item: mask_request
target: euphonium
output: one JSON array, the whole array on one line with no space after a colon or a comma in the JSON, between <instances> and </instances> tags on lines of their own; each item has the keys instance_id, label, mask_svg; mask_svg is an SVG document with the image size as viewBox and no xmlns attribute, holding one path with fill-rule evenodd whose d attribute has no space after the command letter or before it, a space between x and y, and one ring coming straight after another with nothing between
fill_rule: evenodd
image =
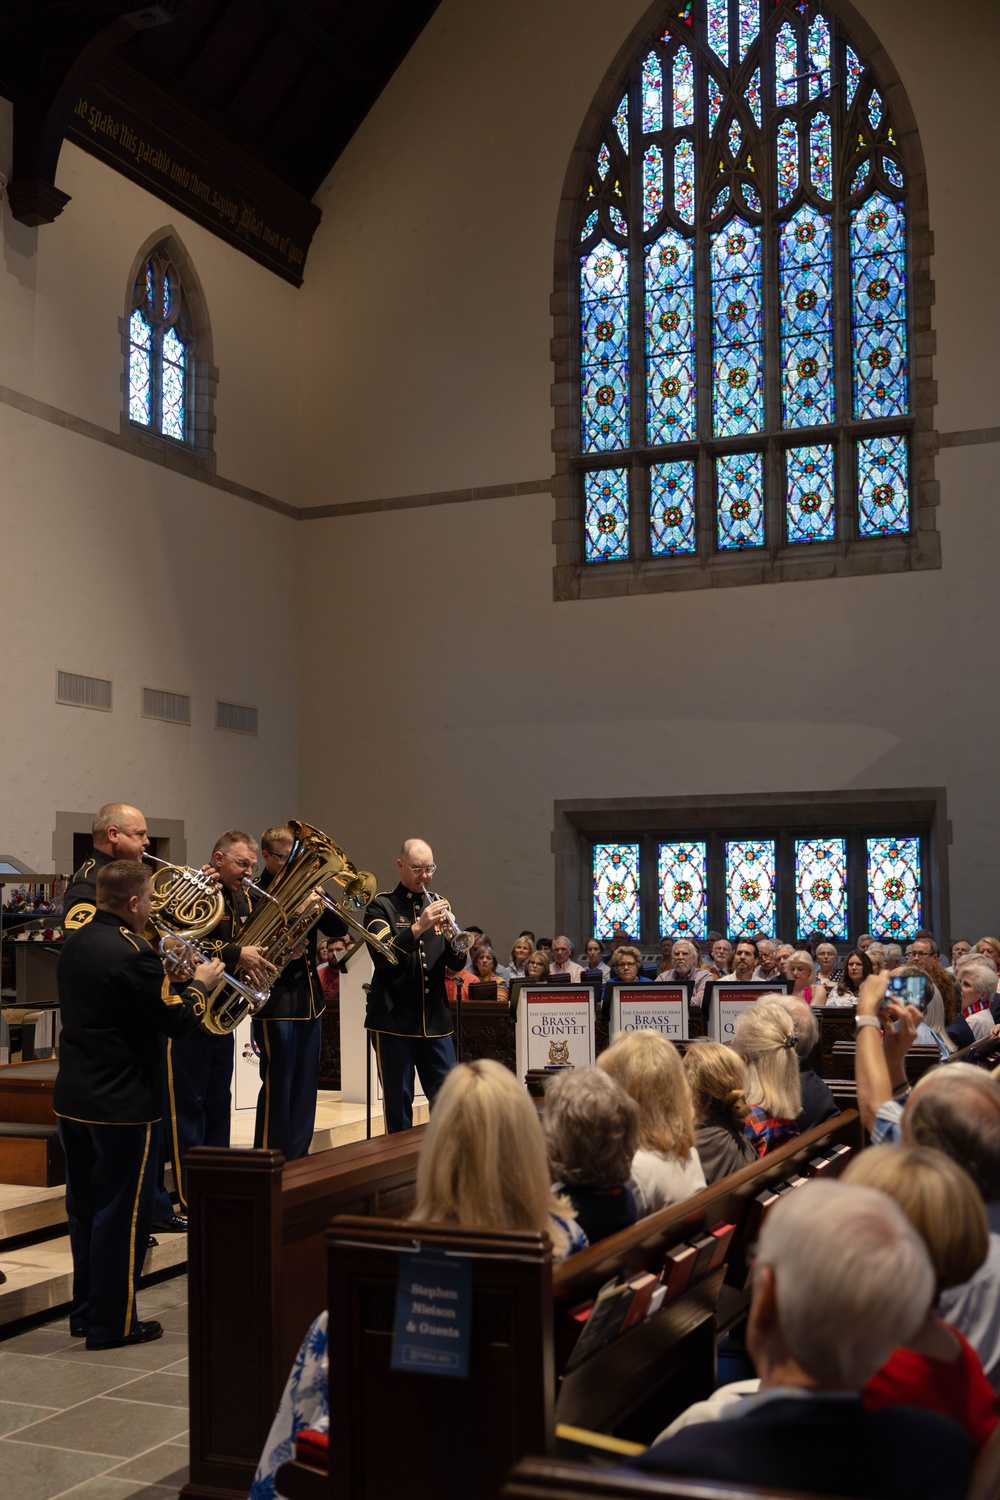
<instances>
[{"instance_id":1,"label":"euphonium","mask_svg":"<svg viewBox=\"0 0 1000 1500\"><path fill-rule=\"evenodd\" d=\"M159 952L166 974L171 981L177 983L188 983L189 976L198 965L209 962L208 956L201 952L193 941L174 932L169 928L152 920L150 925L156 929L160 939ZM246 998L249 1009L256 1014L269 1000L269 991L258 991L227 973L223 978Z\"/></svg>"},{"instance_id":2,"label":"euphonium","mask_svg":"<svg viewBox=\"0 0 1000 1500\"><path fill-rule=\"evenodd\" d=\"M190 867L173 865L144 851L143 859L158 867L152 875L153 899L150 918L158 929L162 926L183 937L197 939L208 933L221 921L225 911L224 895L219 885L199 870Z\"/></svg>"},{"instance_id":3,"label":"euphonium","mask_svg":"<svg viewBox=\"0 0 1000 1500\"><path fill-rule=\"evenodd\" d=\"M234 938L242 946L258 946L277 972L270 979L271 984L291 959L295 947L321 917L323 909L315 888L333 879L340 887L347 902L365 905L374 893L374 879L359 872L342 849L319 830L299 820L292 819L287 823L295 838L287 861L266 891L248 921ZM210 1033L224 1035L232 1031L251 1007L240 987L225 978L208 999L201 1025ZM337 902L328 902L336 914L350 926L361 927ZM376 941L361 928L368 941Z\"/></svg>"}]
</instances>

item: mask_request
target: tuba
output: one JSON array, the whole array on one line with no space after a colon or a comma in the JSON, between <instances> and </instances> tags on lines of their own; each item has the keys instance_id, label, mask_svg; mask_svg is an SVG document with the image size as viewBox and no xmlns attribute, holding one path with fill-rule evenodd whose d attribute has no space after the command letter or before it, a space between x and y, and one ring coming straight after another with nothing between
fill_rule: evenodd
<instances>
[{"instance_id":1,"label":"tuba","mask_svg":"<svg viewBox=\"0 0 1000 1500\"><path fill-rule=\"evenodd\" d=\"M221 921L225 911L224 895L218 884L198 870L191 867L172 865L144 851L143 860L158 867L152 877L153 896L149 940L155 943L160 935L160 929L165 928L177 935L192 940L203 937Z\"/></svg>"},{"instance_id":2,"label":"tuba","mask_svg":"<svg viewBox=\"0 0 1000 1500\"><path fill-rule=\"evenodd\" d=\"M296 947L329 906L341 919L345 917L344 907L316 894L316 888L332 880L338 884L345 901L357 907L368 904L375 892L375 878L357 869L343 850L319 830L297 819L287 822L295 837L287 862L266 891L257 890L262 898L235 939L243 946L259 946L277 971L270 983L290 961ZM246 987L226 977L208 998L201 1026L215 1035L231 1033L247 1013L255 1008L246 998ZM347 925L361 926L351 918ZM365 932L369 942L376 941Z\"/></svg>"}]
</instances>

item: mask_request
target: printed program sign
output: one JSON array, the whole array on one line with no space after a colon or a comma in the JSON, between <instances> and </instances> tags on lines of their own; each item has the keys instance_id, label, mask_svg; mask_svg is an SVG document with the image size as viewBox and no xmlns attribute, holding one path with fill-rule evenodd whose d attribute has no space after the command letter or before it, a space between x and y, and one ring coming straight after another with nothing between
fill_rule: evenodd
<instances>
[{"instance_id":1,"label":"printed program sign","mask_svg":"<svg viewBox=\"0 0 1000 1500\"><path fill-rule=\"evenodd\" d=\"M768 994L787 994L790 986L787 980L774 983L766 982L729 983L710 980L706 986L705 1001L709 1013L708 1024L710 1038L726 1044L732 1040L736 1024L746 1005L755 1003Z\"/></svg>"},{"instance_id":2,"label":"printed program sign","mask_svg":"<svg viewBox=\"0 0 1000 1500\"><path fill-rule=\"evenodd\" d=\"M538 986L524 985L519 996L516 1029L516 1061L518 1077L523 1080L529 1070L560 1066L586 1067L593 1064L595 1057L594 1012L594 987L590 985Z\"/></svg>"},{"instance_id":3,"label":"printed program sign","mask_svg":"<svg viewBox=\"0 0 1000 1500\"><path fill-rule=\"evenodd\" d=\"M465 1379L468 1375L470 1339L472 1263L468 1258L450 1257L420 1252L400 1251L391 1369Z\"/></svg>"},{"instance_id":4,"label":"printed program sign","mask_svg":"<svg viewBox=\"0 0 1000 1500\"><path fill-rule=\"evenodd\" d=\"M691 985L685 982L636 986L625 984L615 984L612 989L610 1028L612 1039L624 1032L647 1030L659 1031L670 1040L688 1039L688 1010Z\"/></svg>"}]
</instances>

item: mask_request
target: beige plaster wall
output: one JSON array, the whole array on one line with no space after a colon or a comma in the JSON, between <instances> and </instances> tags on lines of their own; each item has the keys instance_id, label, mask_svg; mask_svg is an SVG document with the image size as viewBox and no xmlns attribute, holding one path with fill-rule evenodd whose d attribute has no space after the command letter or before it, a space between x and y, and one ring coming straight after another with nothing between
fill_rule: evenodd
<instances>
[{"instance_id":1,"label":"beige plaster wall","mask_svg":"<svg viewBox=\"0 0 1000 1500\"><path fill-rule=\"evenodd\" d=\"M307 522L297 536L306 594L336 593L336 650L321 629L303 635L301 805L360 861L389 878L399 838L415 831L430 837L461 920L482 922L502 945L525 923L546 931L553 920L552 804L555 799L945 784L954 834L951 858L953 926L974 935L996 928L995 851L1000 837L991 767L995 734L997 447L946 450L939 456L941 572L561 604L551 602L551 500L545 495ZM498 483L550 474L549 313L556 212L570 150L604 72L645 6L580 0L513 0L504 8L446 0L326 183L321 224L299 305L303 385L302 502L309 506ZM939 427L946 430L1000 425L995 372L997 203L988 190L1000 129L991 107L998 10L983 0L958 25L929 0L865 0L858 8L885 44L907 88L922 134L936 247Z\"/></svg>"}]
</instances>

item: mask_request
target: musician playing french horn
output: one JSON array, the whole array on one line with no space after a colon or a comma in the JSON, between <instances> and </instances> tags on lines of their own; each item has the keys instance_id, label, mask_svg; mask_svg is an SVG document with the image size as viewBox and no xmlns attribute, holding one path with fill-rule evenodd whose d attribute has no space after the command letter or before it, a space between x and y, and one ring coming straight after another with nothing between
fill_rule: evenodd
<instances>
[{"instance_id":1,"label":"musician playing french horn","mask_svg":"<svg viewBox=\"0 0 1000 1500\"><path fill-rule=\"evenodd\" d=\"M373 949L374 974L367 1005L366 1028L373 1033L384 1102L386 1133L412 1128L415 1071L431 1106L447 1073L455 1064L452 1021L445 990L445 969L461 970L466 954L451 943L454 924L448 901L427 892L436 867L430 845L412 837L404 842L397 863L400 879L394 890L379 893L367 907L365 927L394 951L399 961L395 966Z\"/></svg>"},{"instance_id":2,"label":"musician playing french horn","mask_svg":"<svg viewBox=\"0 0 1000 1500\"><path fill-rule=\"evenodd\" d=\"M289 962L271 986L269 1002L253 1018L252 1035L259 1054L261 1086L257 1104L254 1146L281 1149L287 1161L308 1155L314 1128L321 1044L322 1016L327 1004L316 973L316 948L318 932L330 937L343 937L349 929L333 914L326 911L301 942L301 951ZM261 837L261 852L264 868L259 885L265 892L287 863L295 837L287 824L266 829Z\"/></svg>"},{"instance_id":3,"label":"musician playing french horn","mask_svg":"<svg viewBox=\"0 0 1000 1500\"><path fill-rule=\"evenodd\" d=\"M167 1069L169 1104L168 1142L182 1214L187 1210L186 1175L182 1164L188 1151L198 1145L226 1146L230 1145L231 1091L234 1060L234 1040L232 1034L214 1035L201 1029L167 1043ZM273 968L258 946L240 946L239 933L250 915L253 902L243 883L255 870L258 846L250 834L233 828L220 835L212 851L211 866L218 877L224 900L224 914L216 926L198 941L204 954L222 959L228 973L242 972L258 987L265 988Z\"/></svg>"}]
</instances>

